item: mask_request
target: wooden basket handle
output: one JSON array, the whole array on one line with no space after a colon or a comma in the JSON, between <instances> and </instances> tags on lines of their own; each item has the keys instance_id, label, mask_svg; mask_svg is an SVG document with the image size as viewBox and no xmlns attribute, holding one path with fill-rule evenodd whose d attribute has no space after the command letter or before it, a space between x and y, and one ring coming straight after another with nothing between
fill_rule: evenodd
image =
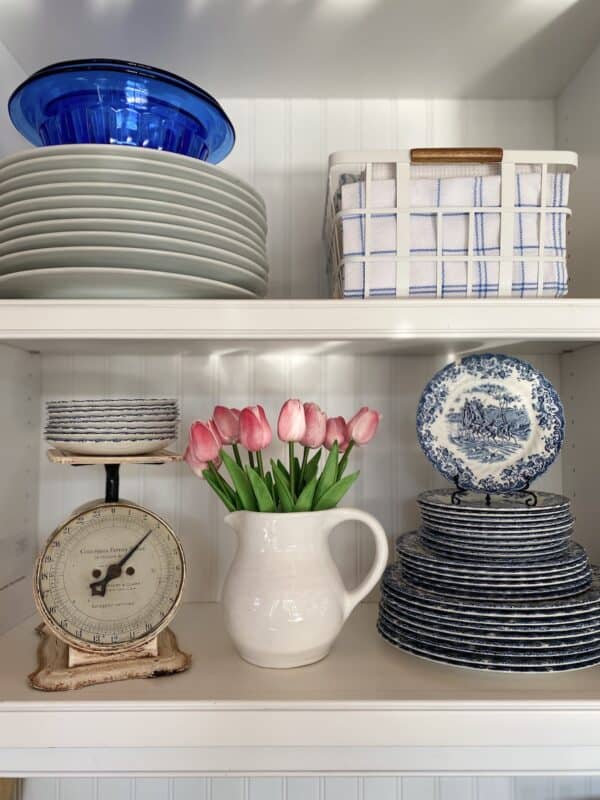
<instances>
[{"instance_id":1,"label":"wooden basket handle","mask_svg":"<svg viewBox=\"0 0 600 800\"><path fill-rule=\"evenodd\" d=\"M466 163L498 163L502 161L503 157L503 148L491 147L489 148L415 148L411 149L410 154L411 163L415 164Z\"/></svg>"}]
</instances>

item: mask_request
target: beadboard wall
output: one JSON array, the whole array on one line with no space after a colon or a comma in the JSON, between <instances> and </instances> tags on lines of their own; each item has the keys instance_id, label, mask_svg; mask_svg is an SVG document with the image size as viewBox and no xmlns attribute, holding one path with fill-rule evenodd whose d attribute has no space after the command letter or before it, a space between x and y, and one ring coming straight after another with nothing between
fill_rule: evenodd
<instances>
[{"instance_id":1,"label":"beadboard wall","mask_svg":"<svg viewBox=\"0 0 600 800\"><path fill-rule=\"evenodd\" d=\"M600 796L600 777L553 778L532 776L528 777L379 777L221 778L132 779L122 778L90 779L37 779L24 781L17 793L17 800L597 800Z\"/></svg>"}]
</instances>

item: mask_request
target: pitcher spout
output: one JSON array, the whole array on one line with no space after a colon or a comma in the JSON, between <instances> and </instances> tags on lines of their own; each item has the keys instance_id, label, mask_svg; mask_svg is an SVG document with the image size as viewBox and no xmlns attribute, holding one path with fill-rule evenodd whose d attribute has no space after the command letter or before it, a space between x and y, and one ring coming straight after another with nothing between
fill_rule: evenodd
<instances>
[{"instance_id":1,"label":"pitcher spout","mask_svg":"<svg viewBox=\"0 0 600 800\"><path fill-rule=\"evenodd\" d=\"M231 527L238 534L243 523L244 512L240 511L235 511L228 514L224 519L225 523Z\"/></svg>"}]
</instances>

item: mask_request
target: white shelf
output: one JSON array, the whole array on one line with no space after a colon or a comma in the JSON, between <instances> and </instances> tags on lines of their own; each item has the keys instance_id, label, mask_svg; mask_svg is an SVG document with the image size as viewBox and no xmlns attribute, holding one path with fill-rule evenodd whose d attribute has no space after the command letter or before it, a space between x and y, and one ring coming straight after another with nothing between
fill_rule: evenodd
<instances>
[{"instance_id":1,"label":"white shelf","mask_svg":"<svg viewBox=\"0 0 600 800\"><path fill-rule=\"evenodd\" d=\"M193 654L191 671L162 680L132 681L89 688L69 693L39 693L27 687L25 677L35 664L34 618L0 638L0 775L81 774L240 774L347 773L527 773L600 772L600 669L542 675L512 675L465 670L421 660L390 647L375 632L376 605L361 605L349 619L330 656L316 665L288 671L262 670L239 660L223 628L221 607L215 604L188 604L181 609L174 626L181 646Z\"/></svg>"},{"instance_id":2,"label":"white shelf","mask_svg":"<svg viewBox=\"0 0 600 800\"><path fill-rule=\"evenodd\" d=\"M29 350L48 352L101 352L110 347L111 353L135 343L146 349L161 352L184 350L219 352L219 344L226 353L299 347L313 355L338 352L463 353L489 348L526 346L530 351L545 352L570 350L600 340L600 299L526 300L428 300L402 299L348 301L316 300L208 301L96 301L0 300L0 342Z\"/></svg>"}]
</instances>

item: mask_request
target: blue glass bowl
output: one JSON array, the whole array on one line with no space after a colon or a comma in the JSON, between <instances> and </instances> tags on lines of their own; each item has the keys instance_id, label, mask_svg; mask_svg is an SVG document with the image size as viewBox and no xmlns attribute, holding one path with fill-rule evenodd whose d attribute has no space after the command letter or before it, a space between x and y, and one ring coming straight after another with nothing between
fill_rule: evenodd
<instances>
[{"instance_id":1,"label":"blue glass bowl","mask_svg":"<svg viewBox=\"0 0 600 800\"><path fill-rule=\"evenodd\" d=\"M118 144L170 151L212 163L218 163L230 153L235 141L235 133L231 122L217 101L207 93L190 82L166 71L130 62L104 59L59 62L39 70L22 83L11 95L8 105L10 118L18 131L34 145L86 144Z\"/></svg>"}]
</instances>

